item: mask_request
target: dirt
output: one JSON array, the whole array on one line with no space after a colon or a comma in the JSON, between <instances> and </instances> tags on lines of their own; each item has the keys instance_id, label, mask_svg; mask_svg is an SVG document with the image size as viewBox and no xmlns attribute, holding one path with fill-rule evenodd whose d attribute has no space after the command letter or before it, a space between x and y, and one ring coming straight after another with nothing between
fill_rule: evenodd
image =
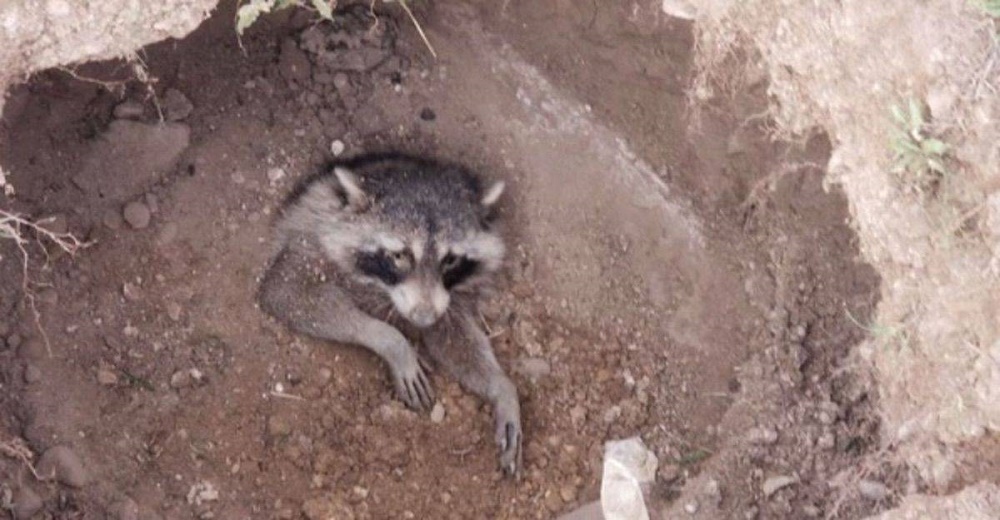
<instances>
[{"instance_id":1,"label":"dirt","mask_svg":"<svg viewBox=\"0 0 1000 520\"><path fill-rule=\"evenodd\" d=\"M682 88L690 74L691 26L659 15L658 9L476 2L423 7L417 11L440 58L434 61L407 19L391 8L372 20L365 6L340 14L335 25L313 25L309 17L287 12L265 18L237 43L229 5L187 38L144 49L158 96L135 84L122 96L56 72L39 73L7 101L0 154L18 192L10 206L32 216L59 215L70 231L93 242L74 258L31 246L30 280L40 318L34 322L13 243L2 243L0 318L3 335L0 440L23 438L32 453L76 459L74 484L37 480L15 455L0 459L0 476L18 508L36 504L57 518L552 518L598 498L603 442L639 434L661 461L650 503L659 511L709 518L856 517L882 510L895 500L861 497L859 462L879 446L873 398L846 364L877 301L879 277L861 261L842 194L821 187L830 144L821 133L801 144L770 141L764 124L740 124L767 102L760 84L732 102L707 107L699 132L689 132ZM521 481L504 480L497 468L487 407L441 375L433 377L442 405L427 415L407 411L395 400L383 366L366 351L299 338L263 316L254 303L257 280L268 260L268 223L295 180L319 170L332 156L391 148L448 157L510 182L502 211L512 252L499 295L484 312L498 356L519 387L525 416L525 472ZM890 467L864 469L863 477L897 490L905 481ZM89 67L91 75L113 74L117 63Z\"/></svg>"}]
</instances>

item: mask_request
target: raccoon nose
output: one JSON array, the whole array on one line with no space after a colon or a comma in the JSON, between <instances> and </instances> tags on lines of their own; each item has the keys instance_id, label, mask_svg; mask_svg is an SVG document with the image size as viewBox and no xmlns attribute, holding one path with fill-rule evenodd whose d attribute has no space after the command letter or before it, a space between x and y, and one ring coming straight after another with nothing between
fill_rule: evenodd
<instances>
[{"instance_id":1,"label":"raccoon nose","mask_svg":"<svg viewBox=\"0 0 1000 520\"><path fill-rule=\"evenodd\" d=\"M410 319L417 327L430 327L437 319L437 314L431 306L418 306L411 311L410 315Z\"/></svg>"}]
</instances>

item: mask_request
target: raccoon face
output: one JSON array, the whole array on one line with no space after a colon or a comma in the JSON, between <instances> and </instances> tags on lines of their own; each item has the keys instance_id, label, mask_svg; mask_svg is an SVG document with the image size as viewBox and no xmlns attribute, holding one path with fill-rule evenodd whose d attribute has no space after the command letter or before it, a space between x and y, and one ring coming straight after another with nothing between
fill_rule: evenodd
<instances>
[{"instance_id":1,"label":"raccoon face","mask_svg":"<svg viewBox=\"0 0 1000 520\"><path fill-rule=\"evenodd\" d=\"M420 329L434 325L448 310L454 294L472 294L500 268L505 251L504 245L498 234L486 228L480 217L489 213L503 191L503 183L495 184L476 200L462 201L443 201L437 205L416 205L412 217L403 223L379 213L379 204L361 190L359 181L346 170L337 169L336 174L348 198L348 205L356 204L359 210L369 214L369 218L384 224L383 229L355 251L353 261L355 273L384 290L398 313Z\"/></svg>"}]
</instances>

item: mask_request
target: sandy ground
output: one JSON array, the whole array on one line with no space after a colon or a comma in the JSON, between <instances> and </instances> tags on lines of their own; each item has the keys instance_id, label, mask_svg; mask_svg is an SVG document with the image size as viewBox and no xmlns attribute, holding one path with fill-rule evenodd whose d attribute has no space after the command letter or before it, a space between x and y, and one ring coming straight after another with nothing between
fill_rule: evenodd
<instances>
[{"instance_id":1,"label":"sandy ground","mask_svg":"<svg viewBox=\"0 0 1000 520\"><path fill-rule=\"evenodd\" d=\"M708 107L699 132L688 132L682 87L690 71L691 27L661 16L621 8L469 3L421 11L439 59L433 61L409 24L383 12L376 27L364 8L341 16L339 25L310 27L308 18L281 15L265 19L238 46L225 9L184 41L153 45L144 52L156 82L156 102L138 85L121 96L56 71L37 75L6 102L2 156L19 190L15 208L35 216L57 215L56 222L94 243L74 258L32 250L31 281L52 354L24 302L16 250L5 242L2 268L0 433L57 462L62 482L38 482L16 457L0 460L0 478L14 508L29 505L59 518L278 518L551 518L598 497L603 442L639 434L661 460L652 500L657 509L682 508L706 518L794 517L875 513L896 500L887 489L858 493L856 463L878 447L872 399L841 366L876 303L878 277L859 261L842 196L821 189L822 170L802 164L825 163L830 145L821 134L800 145L772 142L755 125L737 125L764 103L761 85L729 105ZM383 365L361 349L306 340L265 319L254 303L255 285L267 261L270 217L295 180L318 169L333 156L331 145L347 154L396 148L455 159L511 184L502 212L512 252L500 294L485 313L499 358L518 384L525 414L525 476L517 483L500 478L487 408L440 374L433 379L446 414L439 421L407 411L395 401ZM893 471L869 467L864 481L879 486L899 483ZM111 62L84 70L95 78L114 78L123 68Z\"/></svg>"}]
</instances>

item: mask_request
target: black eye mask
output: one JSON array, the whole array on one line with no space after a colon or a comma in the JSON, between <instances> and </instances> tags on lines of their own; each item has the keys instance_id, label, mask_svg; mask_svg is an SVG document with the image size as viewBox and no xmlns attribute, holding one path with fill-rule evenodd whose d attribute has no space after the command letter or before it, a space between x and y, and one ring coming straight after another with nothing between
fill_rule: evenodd
<instances>
[{"instance_id":1,"label":"black eye mask","mask_svg":"<svg viewBox=\"0 0 1000 520\"><path fill-rule=\"evenodd\" d=\"M449 253L443 258L441 263L442 281L445 288L449 289L465 281L472 276L479 270L480 262L469 258L465 256L459 256Z\"/></svg>"},{"instance_id":2,"label":"black eye mask","mask_svg":"<svg viewBox=\"0 0 1000 520\"><path fill-rule=\"evenodd\" d=\"M397 268L395 262L387 252L383 251L376 252L358 252L355 262L357 269L366 275L380 280L387 285L393 286L399 283L402 279L402 275Z\"/></svg>"}]
</instances>

